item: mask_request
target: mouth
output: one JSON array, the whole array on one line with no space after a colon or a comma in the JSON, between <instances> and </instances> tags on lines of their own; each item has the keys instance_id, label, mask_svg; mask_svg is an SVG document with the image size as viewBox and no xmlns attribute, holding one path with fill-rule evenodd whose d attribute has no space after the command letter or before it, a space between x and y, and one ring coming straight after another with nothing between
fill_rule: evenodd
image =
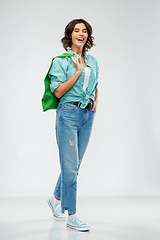
<instances>
[{"instance_id":1,"label":"mouth","mask_svg":"<svg viewBox=\"0 0 160 240\"><path fill-rule=\"evenodd\" d=\"M79 42L82 42L86 39L82 38L77 38L76 40Z\"/></svg>"}]
</instances>

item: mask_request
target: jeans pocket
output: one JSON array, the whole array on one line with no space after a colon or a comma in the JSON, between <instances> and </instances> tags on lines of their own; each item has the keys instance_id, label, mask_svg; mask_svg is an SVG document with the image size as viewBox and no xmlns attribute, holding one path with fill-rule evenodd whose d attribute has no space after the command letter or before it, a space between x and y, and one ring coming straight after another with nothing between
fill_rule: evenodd
<instances>
[{"instance_id":1,"label":"jeans pocket","mask_svg":"<svg viewBox=\"0 0 160 240\"><path fill-rule=\"evenodd\" d=\"M75 112L76 111L78 107L77 106L70 103L66 103L62 104L61 112L62 111L67 112Z\"/></svg>"}]
</instances>

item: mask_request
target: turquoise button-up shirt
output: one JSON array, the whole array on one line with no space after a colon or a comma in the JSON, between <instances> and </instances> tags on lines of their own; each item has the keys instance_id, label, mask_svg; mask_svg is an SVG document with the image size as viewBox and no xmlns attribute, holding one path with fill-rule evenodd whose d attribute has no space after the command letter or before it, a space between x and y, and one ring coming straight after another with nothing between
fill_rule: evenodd
<instances>
[{"instance_id":1,"label":"turquoise button-up shirt","mask_svg":"<svg viewBox=\"0 0 160 240\"><path fill-rule=\"evenodd\" d=\"M98 64L95 58L92 56L85 53L85 60L86 64L90 67L91 71L90 72L90 76L88 86L86 89L86 93L83 89L83 86L85 75L84 65L82 64L83 69L81 74L77 81L76 82L69 91L64 94L60 99L59 103L61 104L67 102L77 101L77 102L81 101L82 103L80 107L84 109L87 105L90 98L94 101L95 93L95 88L97 87L98 81L98 77L99 69ZM51 92L55 92L53 91L64 82L68 80L76 71L75 65L74 64L70 57L66 57L62 58L55 58L53 62L52 66L49 72L49 78L51 79L51 83L50 86ZM71 49L70 49L66 52L70 53L73 53ZM79 55L75 54L74 58L80 57Z\"/></svg>"}]
</instances>

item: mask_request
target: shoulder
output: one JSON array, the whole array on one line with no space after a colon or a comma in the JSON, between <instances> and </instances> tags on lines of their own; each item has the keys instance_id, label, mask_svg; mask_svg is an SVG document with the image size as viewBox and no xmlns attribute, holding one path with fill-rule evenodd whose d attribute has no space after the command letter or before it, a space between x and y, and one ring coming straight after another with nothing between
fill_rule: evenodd
<instances>
[{"instance_id":1,"label":"shoulder","mask_svg":"<svg viewBox=\"0 0 160 240\"><path fill-rule=\"evenodd\" d=\"M56 67L61 68L65 70L66 70L69 64L70 64L71 58L69 57L62 57L56 56L58 57L53 58L53 65Z\"/></svg>"},{"instance_id":2,"label":"shoulder","mask_svg":"<svg viewBox=\"0 0 160 240\"><path fill-rule=\"evenodd\" d=\"M86 54L86 55L88 62L92 63L94 66L98 67L98 62L95 57L91 56L93 55Z\"/></svg>"},{"instance_id":3,"label":"shoulder","mask_svg":"<svg viewBox=\"0 0 160 240\"><path fill-rule=\"evenodd\" d=\"M54 59L53 57L54 63L58 63L63 65L64 64L68 63L68 61L69 57L64 57L56 56Z\"/></svg>"},{"instance_id":4,"label":"shoulder","mask_svg":"<svg viewBox=\"0 0 160 240\"><path fill-rule=\"evenodd\" d=\"M95 57L89 54L86 54L86 56L89 60L93 60L92 61L97 63L97 61Z\"/></svg>"},{"instance_id":5,"label":"shoulder","mask_svg":"<svg viewBox=\"0 0 160 240\"><path fill-rule=\"evenodd\" d=\"M61 74L62 72L65 73L69 64L69 62L67 61L69 61L68 57L61 57L57 56L53 58L52 61L51 67L49 71L50 76L51 75L55 75L55 73L57 74Z\"/></svg>"}]
</instances>

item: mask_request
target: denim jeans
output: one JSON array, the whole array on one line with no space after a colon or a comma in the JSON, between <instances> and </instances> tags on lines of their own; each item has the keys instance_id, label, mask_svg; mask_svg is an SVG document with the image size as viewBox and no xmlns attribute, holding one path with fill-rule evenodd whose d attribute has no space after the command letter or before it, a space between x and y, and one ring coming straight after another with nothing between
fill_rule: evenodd
<instances>
[{"instance_id":1,"label":"denim jeans","mask_svg":"<svg viewBox=\"0 0 160 240\"><path fill-rule=\"evenodd\" d=\"M77 185L77 177L80 165L82 160L89 141L90 136L93 122L94 118L95 112L92 111L92 108L86 109L82 109L78 106L76 106L70 103L65 103L63 104L59 104L57 109L56 122L56 134L57 142L59 150L59 155L61 171L54 192L54 196L55 196L61 199L61 205L63 214L65 210L68 210L69 214L72 214L76 212L76 207Z\"/></svg>"}]
</instances>

